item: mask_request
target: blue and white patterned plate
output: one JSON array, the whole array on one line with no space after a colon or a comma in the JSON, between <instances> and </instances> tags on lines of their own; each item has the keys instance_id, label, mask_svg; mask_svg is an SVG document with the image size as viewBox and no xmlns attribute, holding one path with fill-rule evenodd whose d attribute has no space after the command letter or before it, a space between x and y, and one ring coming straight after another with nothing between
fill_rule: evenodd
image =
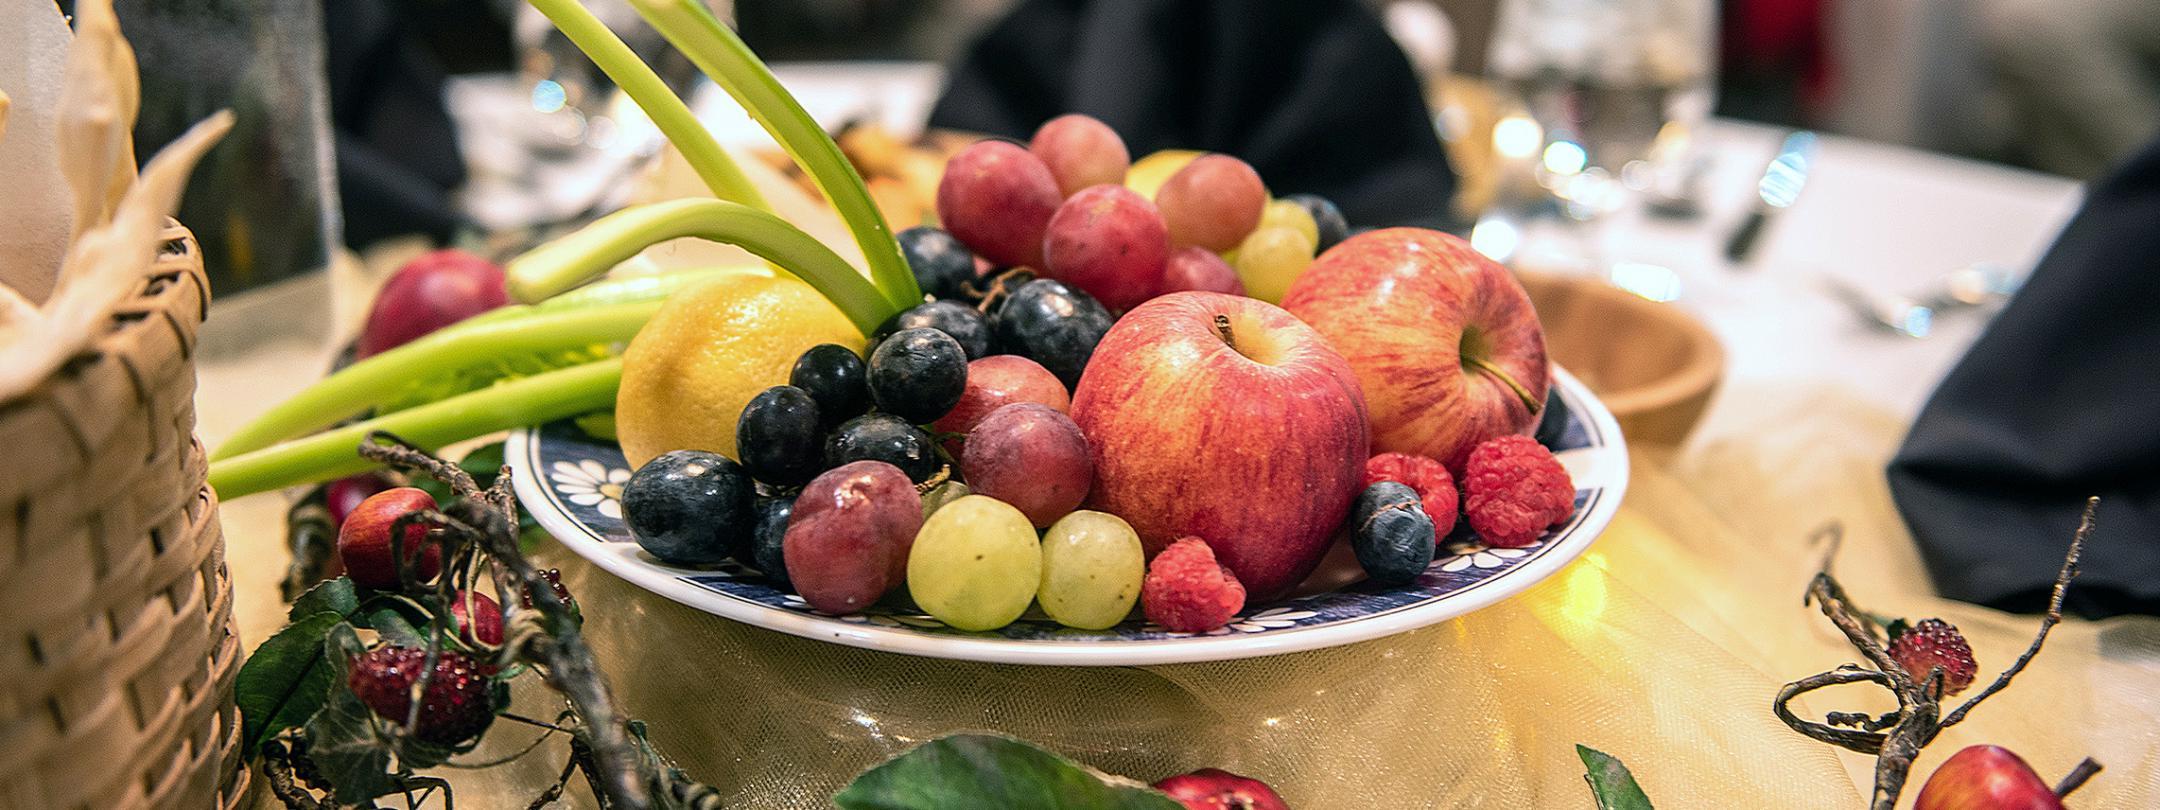
<instances>
[{"instance_id":1,"label":"blue and white patterned plate","mask_svg":"<svg viewBox=\"0 0 2160 810\"><path fill-rule=\"evenodd\" d=\"M1520 592L1556 572L1583 552L1612 519L1626 487L1629 457L1613 416L1575 378L1556 368L1556 388L1569 416L1553 447L1577 486L1575 514L1527 549L1486 548L1465 528L1450 536L1428 570L1408 586L1384 587L1360 580L1354 559L1339 545L1305 586L1284 600L1251 606L1224 628L1204 634L1172 633L1136 617L1103 632L1063 628L1036 610L1000 631L972 632L950 628L906 603L880 604L862 615L824 615L753 570L731 564L706 570L669 566L642 552L623 527L619 495L631 471L614 443L590 438L567 422L514 432L505 448L519 498L541 525L577 553L609 572L667 598L723 617L791 634L853 646L932 657L1019 664L1125 666L1234 659L1334 646L1385 636L1462 615Z\"/></svg>"}]
</instances>

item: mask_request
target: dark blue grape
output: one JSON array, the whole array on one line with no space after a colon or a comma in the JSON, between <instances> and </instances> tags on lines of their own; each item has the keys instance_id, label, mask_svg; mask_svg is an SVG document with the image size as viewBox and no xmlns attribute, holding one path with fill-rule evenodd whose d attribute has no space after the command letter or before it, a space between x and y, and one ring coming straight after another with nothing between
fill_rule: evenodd
<instances>
[{"instance_id":1,"label":"dark blue grape","mask_svg":"<svg viewBox=\"0 0 2160 810\"><path fill-rule=\"evenodd\" d=\"M1003 350L1034 360L1058 377L1069 390L1076 385L1095 347L1115 322L1109 312L1091 296L1055 280L1037 279L1019 287L998 306L993 330L998 344Z\"/></svg>"},{"instance_id":2,"label":"dark blue grape","mask_svg":"<svg viewBox=\"0 0 2160 810\"><path fill-rule=\"evenodd\" d=\"M677 450L652 459L635 472L625 486L622 498L625 522L639 546L663 562L680 565L710 565L725 561L753 530L755 518L752 511L755 483L739 464L723 456L705 451Z\"/></svg>"},{"instance_id":3,"label":"dark blue grape","mask_svg":"<svg viewBox=\"0 0 2160 810\"><path fill-rule=\"evenodd\" d=\"M855 418L842 425L828 437L825 448L825 461L828 469L863 460L882 461L898 467L917 483L927 480L944 465L935 448L935 441L929 434L900 418L890 414L876 413Z\"/></svg>"},{"instance_id":4,"label":"dark blue grape","mask_svg":"<svg viewBox=\"0 0 2160 810\"><path fill-rule=\"evenodd\" d=\"M1433 521L1425 514L1416 490L1400 482L1382 481L1369 486L1353 505L1350 527L1352 548L1359 563L1372 581L1386 585L1401 585L1411 582L1428 567L1434 556L1437 538Z\"/></svg>"},{"instance_id":5,"label":"dark blue grape","mask_svg":"<svg viewBox=\"0 0 2160 810\"><path fill-rule=\"evenodd\" d=\"M768 484L783 486L800 486L823 471L822 447L824 431L816 401L805 390L792 386L774 386L758 394L744 409L738 419L736 430L737 457L753 477Z\"/></svg>"},{"instance_id":6,"label":"dark blue grape","mask_svg":"<svg viewBox=\"0 0 2160 810\"><path fill-rule=\"evenodd\" d=\"M965 390L969 356L956 340L943 332L929 328L913 328L897 331L878 344L869 361L868 383L877 409L915 424L927 424L945 415L959 401Z\"/></svg>"},{"instance_id":7,"label":"dark blue grape","mask_svg":"<svg viewBox=\"0 0 2160 810\"><path fill-rule=\"evenodd\" d=\"M919 305L894 316L881 325L873 336L873 345L880 344L887 337L902 330L914 328L930 328L945 333L959 343L970 361L991 354L992 338L989 318L973 306L954 301L935 301Z\"/></svg>"},{"instance_id":8,"label":"dark blue grape","mask_svg":"<svg viewBox=\"0 0 2160 810\"><path fill-rule=\"evenodd\" d=\"M806 392L816 401L822 426L827 429L868 411L870 400L867 385L867 369L863 358L853 350L837 344L821 344L806 351L794 364L789 384Z\"/></svg>"},{"instance_id":9,"label":"dark blue grape","mask_svg":"<svg viewBox=\"0 0 2160 810\"><path fill-rule=\"evenodd\" d=\"M756 503L757 521L748 549L735 557L738 562L758 570L783 587L787 587L789 580L785 566L782 542L791 516L794 499L790 497L760 498Z\"/></svg>"},{"instance_id":10,"label":"dark blue grape","mask_svg":"<svg viewBox=\"0 0 2160 810\"><path fill-rule=\"evenodd\" d=\"M930 226L918 226L901 232L896 236L902 252L922 292L939 299L967 299L966 286L976 278L975 257L959 240L944 230Z\"/></svg>"},{"instance_id":11,"label":"dark blue grape","mask_svg":"<svg viewBox=\"0 0 2160 810\"><path fill-rule=\"evenodd\" d=\"M1311 194L1292 194L1283 199L1295 202L1305 209L1313 218L1317 227L1318 239L1316 254L1326 250L1349 236L1349 226L1340 209L1332 202L1320 196Z\"/></svg>"},{"instance_id":12,"label":"dark blue grape","mask_svg":"<svg viewBox=\"0 0 2160 810\"><path fill-rule=\"evenodd\" d=\"M1564 438L1570 419L1570 411L1560 397L1558 386L1553 386L1548 389L1548 394L1534 436L1539 443L1549 449L1555 449Z\"/></svg>"}]
</instances>

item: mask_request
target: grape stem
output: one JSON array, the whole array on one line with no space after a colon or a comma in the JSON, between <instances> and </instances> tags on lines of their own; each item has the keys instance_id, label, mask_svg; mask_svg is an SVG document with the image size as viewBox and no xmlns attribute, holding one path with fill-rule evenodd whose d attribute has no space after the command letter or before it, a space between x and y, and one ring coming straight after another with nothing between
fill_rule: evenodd
<instances>
[{"instance_id":1,"label":"grape stem","mask_svg":"<svg viewBox=\"0 0 2160 810\"><path fill-rule=\"evenodd\" d=\"M443 376L496 358L567 350L628 341L662 304L657 300L569 310L454 327L357 362L283 401L230 436L211 457L222 460L315 430L377 407L397 395L407 382Z\"/></svg>"},{"instance_id":2,"label":"grape stem","mask_svg":"<svg viewBox=\"0 0 2160 810\"><path fill-rule=\"evenodd\" d=\"M645 62L577 0L528 0L643 110L717 198L769 211L770 206L755 186L689 108Z\"/></svg>"},{"instance_id":3,"label":"grape stem","mask_svg":"<svg viewBox=\"0 0 2160 810\"><path fill-rule=\"evenodd\" d=\"M520 301L539 301L568 290L654 244L679 237L692 236L739 246L795 274L829 299L867 336L901 307L887 300L861 273L819 241L768 212L721 200L690 198L653 203L621 210L513 259L506 268L509 292Z\"/></svg>"},{"instance_id":4,"label":"grape stem","mask_svg":"<svg viewBox=\"0 0 2160 810\"><path fill-rule=\"evenodd\" d=\"M489 388L359 422L304 438L224 459L211 465L208 479L221 498L229 499L282 487L332 479L372 469L376 464L360 456L356 449L370 434L387 430L422 446L436 447L498 431L570 417L612 407L624 365L618 357L500 383Z\"/></svg>"},{"instance_id":5,"label":"grape stem","mask_svg":"<svg viewBox=\"0 0 2160 810\"><path fill-rule=\"evenodd\" d=\"M871 200L863 180L832 139L733 31L724 26L700 0L630 0L631 7L741 105L806 172L844 221L864 255L877 290L898 310L920 303L921 292L881 212Z\"/></svg>"}]
</instances>

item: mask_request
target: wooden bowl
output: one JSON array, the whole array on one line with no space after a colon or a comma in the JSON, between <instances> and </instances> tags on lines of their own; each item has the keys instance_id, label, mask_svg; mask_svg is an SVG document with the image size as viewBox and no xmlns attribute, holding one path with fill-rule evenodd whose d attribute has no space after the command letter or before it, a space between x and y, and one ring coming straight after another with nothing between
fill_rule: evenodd
<instances>
[{"instance_id":1,"label":"wooden bowl","mask_svg":"<svg viewBox=\"0 0 2160 810\"><path fill-rule=\"evenodd\" d=\"M1694 318L1673 305L1648 300L1593 277L1517 271L1544 325L1549 357L1582 380L1610 408L1630 444L1678 446L1700 419L1723 374L1724 353L1719 340Z\"/></svg>"}]
</instances>

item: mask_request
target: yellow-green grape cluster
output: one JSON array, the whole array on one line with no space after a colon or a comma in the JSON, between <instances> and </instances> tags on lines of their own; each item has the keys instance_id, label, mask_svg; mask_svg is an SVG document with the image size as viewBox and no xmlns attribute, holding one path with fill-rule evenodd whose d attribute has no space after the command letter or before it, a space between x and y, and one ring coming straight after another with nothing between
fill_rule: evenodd
<instances>
[{"instance_id":1,"label":"yellow-green grape cluster","mask_svg":"<svg viewBox=\"0 0 2160 810\"><path fill-rule=\"evenodd\" d=\"M1107 513L1080 509L1060 519L1049 528L1042 542L1041 578L1037 598L1044 612L1061 624L1080 629L1106 629L1119 623L1129 614L1142 586L1146 563L1143 548L1137 534L1125 520Z\"/></svg>"},{"instance_id":2,"label":"yellow-green grape cluster","mask_svg":"<svg viewBox=\"0 0 2160 810\"><path fill-rule=\"evenodd\" d=\"M1019 618L1033 600L1042 565L1042 550L1033 526L1018 509L986 496L968 495L946 504L926 519L917 535L907 565L907 585L916 603L932 616L959 630L982 631L1000 628Z\"/></svg>"}]
</instances>

